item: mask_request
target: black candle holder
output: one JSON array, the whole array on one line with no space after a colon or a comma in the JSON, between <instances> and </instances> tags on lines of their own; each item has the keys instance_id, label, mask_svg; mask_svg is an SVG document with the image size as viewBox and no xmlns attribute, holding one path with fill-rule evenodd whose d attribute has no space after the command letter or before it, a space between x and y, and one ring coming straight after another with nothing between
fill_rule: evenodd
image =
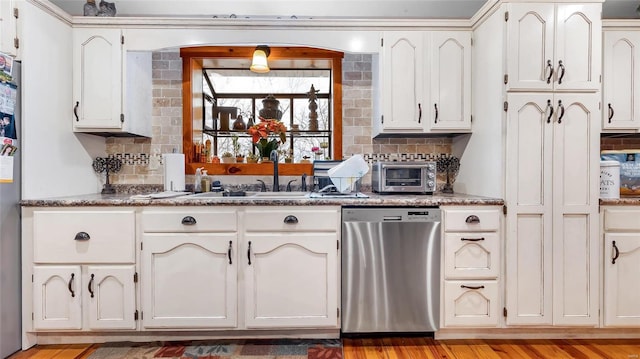
<instances>
[{"instance_id":1,"label":"black candle holder","mask_svg":"<svg viewBox=\"0 0 640 359\"><path fill-rule=\"evenodd\" d=\"M103 188L101 192L103 194L114 194L115 190L110 183L109 174L119 172L122 166L122 161L114 157L109 157L105 158L101 157L96 157L92 165L95 172L99 173L106 172L106 181Z\"/></svg>"},{"instance_id":2,"label":"black candle holder","mask_svg":"<svg viewBox=\"0 0 640 359\"><path fill-rule=\"evenodd\" d=\"M446 181L445 185L442 190L443 193L453 193L453 183L458 172L460 167L460 163L458 158L454 156L443 156L436 159L437 165L437 171L441 173L445 173L446 177Z\"/></svg>"}]
</instances>

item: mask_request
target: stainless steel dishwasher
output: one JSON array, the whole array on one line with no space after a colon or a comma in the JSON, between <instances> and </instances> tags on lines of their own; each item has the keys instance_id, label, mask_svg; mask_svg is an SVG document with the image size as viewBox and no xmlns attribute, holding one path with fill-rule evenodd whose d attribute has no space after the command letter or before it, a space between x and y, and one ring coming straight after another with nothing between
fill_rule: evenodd
<instances>
[{"instance_id":1,"label":"stainless steel dishwasher","mask_svg":"<svg viewBox=\"0 0 640 359\"><path fill-rule=\"evenodd\" d=\"M346 334L351 333L401 333L434 332L439 328L441 221L441 209L428 207L398 208L344 207L342 211L342 332Z\"/></svg>"}]
</instances>

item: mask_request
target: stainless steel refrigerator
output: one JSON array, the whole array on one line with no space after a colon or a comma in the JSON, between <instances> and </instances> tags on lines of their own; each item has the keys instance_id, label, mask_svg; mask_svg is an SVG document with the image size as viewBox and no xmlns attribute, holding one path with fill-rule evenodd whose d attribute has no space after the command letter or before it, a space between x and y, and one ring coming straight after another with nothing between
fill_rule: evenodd
<instances>
[{"instance_id":1,"label":"stainless steel refrigerator","mask_svg":"<svg viewBox=\"0 0 640 359\"><path fill-rule=\"evenodd\" d=\"M0 358L4 358L21 349L21 219L19 202L21 198L21 178L20 174L21 168L20 163L22 148L20 148L20 131L21 127L20 106L20 63L13 62L13 82L18 85L17 98L14 115L14 122L18 136L17 143L18 149L14 155L14 168L13 183L0 183Z\"/></svg>"}]
</instances>

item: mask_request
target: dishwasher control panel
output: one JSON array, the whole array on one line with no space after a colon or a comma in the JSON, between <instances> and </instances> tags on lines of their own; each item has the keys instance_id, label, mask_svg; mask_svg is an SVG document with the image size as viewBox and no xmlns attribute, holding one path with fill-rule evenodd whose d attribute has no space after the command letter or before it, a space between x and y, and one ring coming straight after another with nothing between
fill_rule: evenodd
<instances>
[{"instance_id":1,"label":"dishwasher control panel","mask_svg":"<svg viewBox=\"0 0 640 359\"><path fill-rule=\"evenodd\" d=\"M432 207L406 207L374 208L361 207L357 208L343 208L342 212L343 222L441 222L441 209Z\"/></svg>"}]
</instances>

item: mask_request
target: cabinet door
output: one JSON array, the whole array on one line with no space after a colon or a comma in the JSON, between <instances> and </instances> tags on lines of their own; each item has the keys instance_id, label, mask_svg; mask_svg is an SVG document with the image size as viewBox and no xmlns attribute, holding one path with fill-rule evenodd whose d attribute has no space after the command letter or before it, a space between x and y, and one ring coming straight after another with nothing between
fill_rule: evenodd
<instances>
[{"instance_id":1,"label":"cabinet door","mask_svg":"<svg viewBox=\"0 0 640 359\"><path fill-rule=\"evenodd\" d=\"M17 53L14 41L16 37L17 27L16 29L17 23L14 14L14 9L15 7L14 0L2 0L0 3L0 51L15 56Z\"/></svg>"},{"instance_id":2,"label":"cabinet door","mask_svg":"<svg viewBox=\"0 0 640 359\"><path fill-rule=\"evenodd\" d=\"M471 124L470 110L471 100L471 33L466 31L431 32L431 46L428 47L431 54L431 68L429 76L431 87L430 96L431 102L423 106L423 120L429 122L431 130L471 130Z\"/></svg>"},{"instance_id":3,"label":"cabinet door","mask_svg":"<svg viewBox=\"0 0 640 359\"><path fill-rule=\"evenodd\" d=\"M640 128L640 81L640 31L604 31L603 54L604 59L603 68L603 129L629 129L636 130Z\"/></svg>"},{"instance_id":4,"label":"cabinet door","mask_svg":"<svg viewBox=\"0 0 640 359\"><path fill-rule=\"evenodd\" d=\"M84 295L88 304L88 323L89 329L95 330L118 329L136 329L135 316L135 289L134 276L135 270L133 265L122 266L110 265L102 266L87 266L87 277L84 283L88 283Z\"/></svg>"},{"instance_id":5,"label":"cabinet door","mask_svg":"<svg viewBox=\"0 0 640 359\"><path fill-rule=\"evenodd\" d=\"M215 328L219 327L232 328L236 326L237 280L237 266L236 233L231 233L219 234L144 234L143 239L143 248L141 252L142 270L142 280L141 284L142 294L143 325L146 328Z\"/></svg>"},{"instance_id":6,"label":"cabinet door","mask_svg":"<svg viewBox=\"0 0 640 359\"><path fill-rule=\"evenodd\" d=\"M120 129L122 125L121 119L122 109L122 54L121 33L119 29L73 29L73 83L74 129L80 130L96 128L113 129Z\"/></svg>"},{"instance_id":7,"label":"cabinet door","mask_svg":"<svg viewBox=\"0 0 640 359\"><path fill-rule=\"evenodd\" d=\"M245 319L247 328L325 327L338 328L338 261L337 236L334 232L321 234L315 233L247 233L245 237L245 246L243 253L248 253L249 258L243 257L243 265L245 269Z\"/></svg>"},{"instance_id":8,"label":"cabinet door","mask_svg":"<svg viewBox=\"0 0 640 359\"><path fill-rule=\"evenodd\" d=\"M640 279L640 233L606 233L604 239L604 287L604 327L640 327Z\"/></svg>"},{"instance_id":9,"label":"cabinet door","mask_svg":"<svg viewBox=\"0 0 640 359\"><path fill-rule=\"evenodd\" d=\"M552 161L553 165L553 237L552 246L553 264L553 325L598 325L599 296L598 275L598 248L599 218L598 214L599 196L599 124L600 114L598 108L598 94L564 94L555 96L556 109L553 130L554 136Z\"/></svg>"},{"instance_id":10,"label":"cabinet door","mask_svg":"<svg viewBox=\"0 0 640 359\"><path fill-rule=\"evenodd\" d=\"M553 52L554 30L554 3L509 3L508 7L507 36L507 72L509 76L507 90L551 90L553 86L553 77L552 72L555 68Z\"/></svg>"},{"instance_id":11,"label":"cabinet door","mask_svg":"<svg viewBox=\"0 0 640 359\"><path fill-rule=\"evenodd\" d=\"M37 330L64 329L81 329L82 325L81 290L82 286L81 279L81 266L34 266L33 289L33 310L34 318L33 327Z\"/></svg>"},{"instance_id":12,"label":"cabinet door","mask_svg":"<svg viewBox=\"0 0 640 359\"><path fill-rule=\"evenodd\" d=\"M508 209L506 231L506 303L509 314L506 319L508 325L551 325L552 305L552 267L550 250L552 243L552 170L553 126L552 120L553 97L549 94L508 94L508 105L506 149L506 202Z\"/></svg>"},{"instance_id":13,"label":"cabinet door","mask_svg":"<svg viewBox=\"0 0 640 359\"><path fill-rule=\"evenodd\" d=\"M383 94L382 98L383 106L383 129L404 130L423 132L423 116L425 116L423 82L426 81L424 71L424 36L423 32L385 32L383 40Z\"/></svg>"},{"instance_id":14,"label":"cabinet door","mask_svg":"<svg viewBox=\"0 0 640 359\"><path fill-rule=\"evenodd\" d=\"M499 298L498 285L496 281L445 281L444 288L444 319L443 323L445 327L460 326L478 327L479 326L497 326L500 315L499 310Z\"/></svg>"},{"instance_id":15,"label":"cabinet door","mask_svg":"<svg viewBox=\"0 0 640 359\"><path fill-rule=\"evenodd\" d=\"M601 24L601 3L591 4L557 4L555 54L554 66L556 67L555 90L591 90L595 91L600 89L602 33Z\"/></svg>"}]
</instances>

